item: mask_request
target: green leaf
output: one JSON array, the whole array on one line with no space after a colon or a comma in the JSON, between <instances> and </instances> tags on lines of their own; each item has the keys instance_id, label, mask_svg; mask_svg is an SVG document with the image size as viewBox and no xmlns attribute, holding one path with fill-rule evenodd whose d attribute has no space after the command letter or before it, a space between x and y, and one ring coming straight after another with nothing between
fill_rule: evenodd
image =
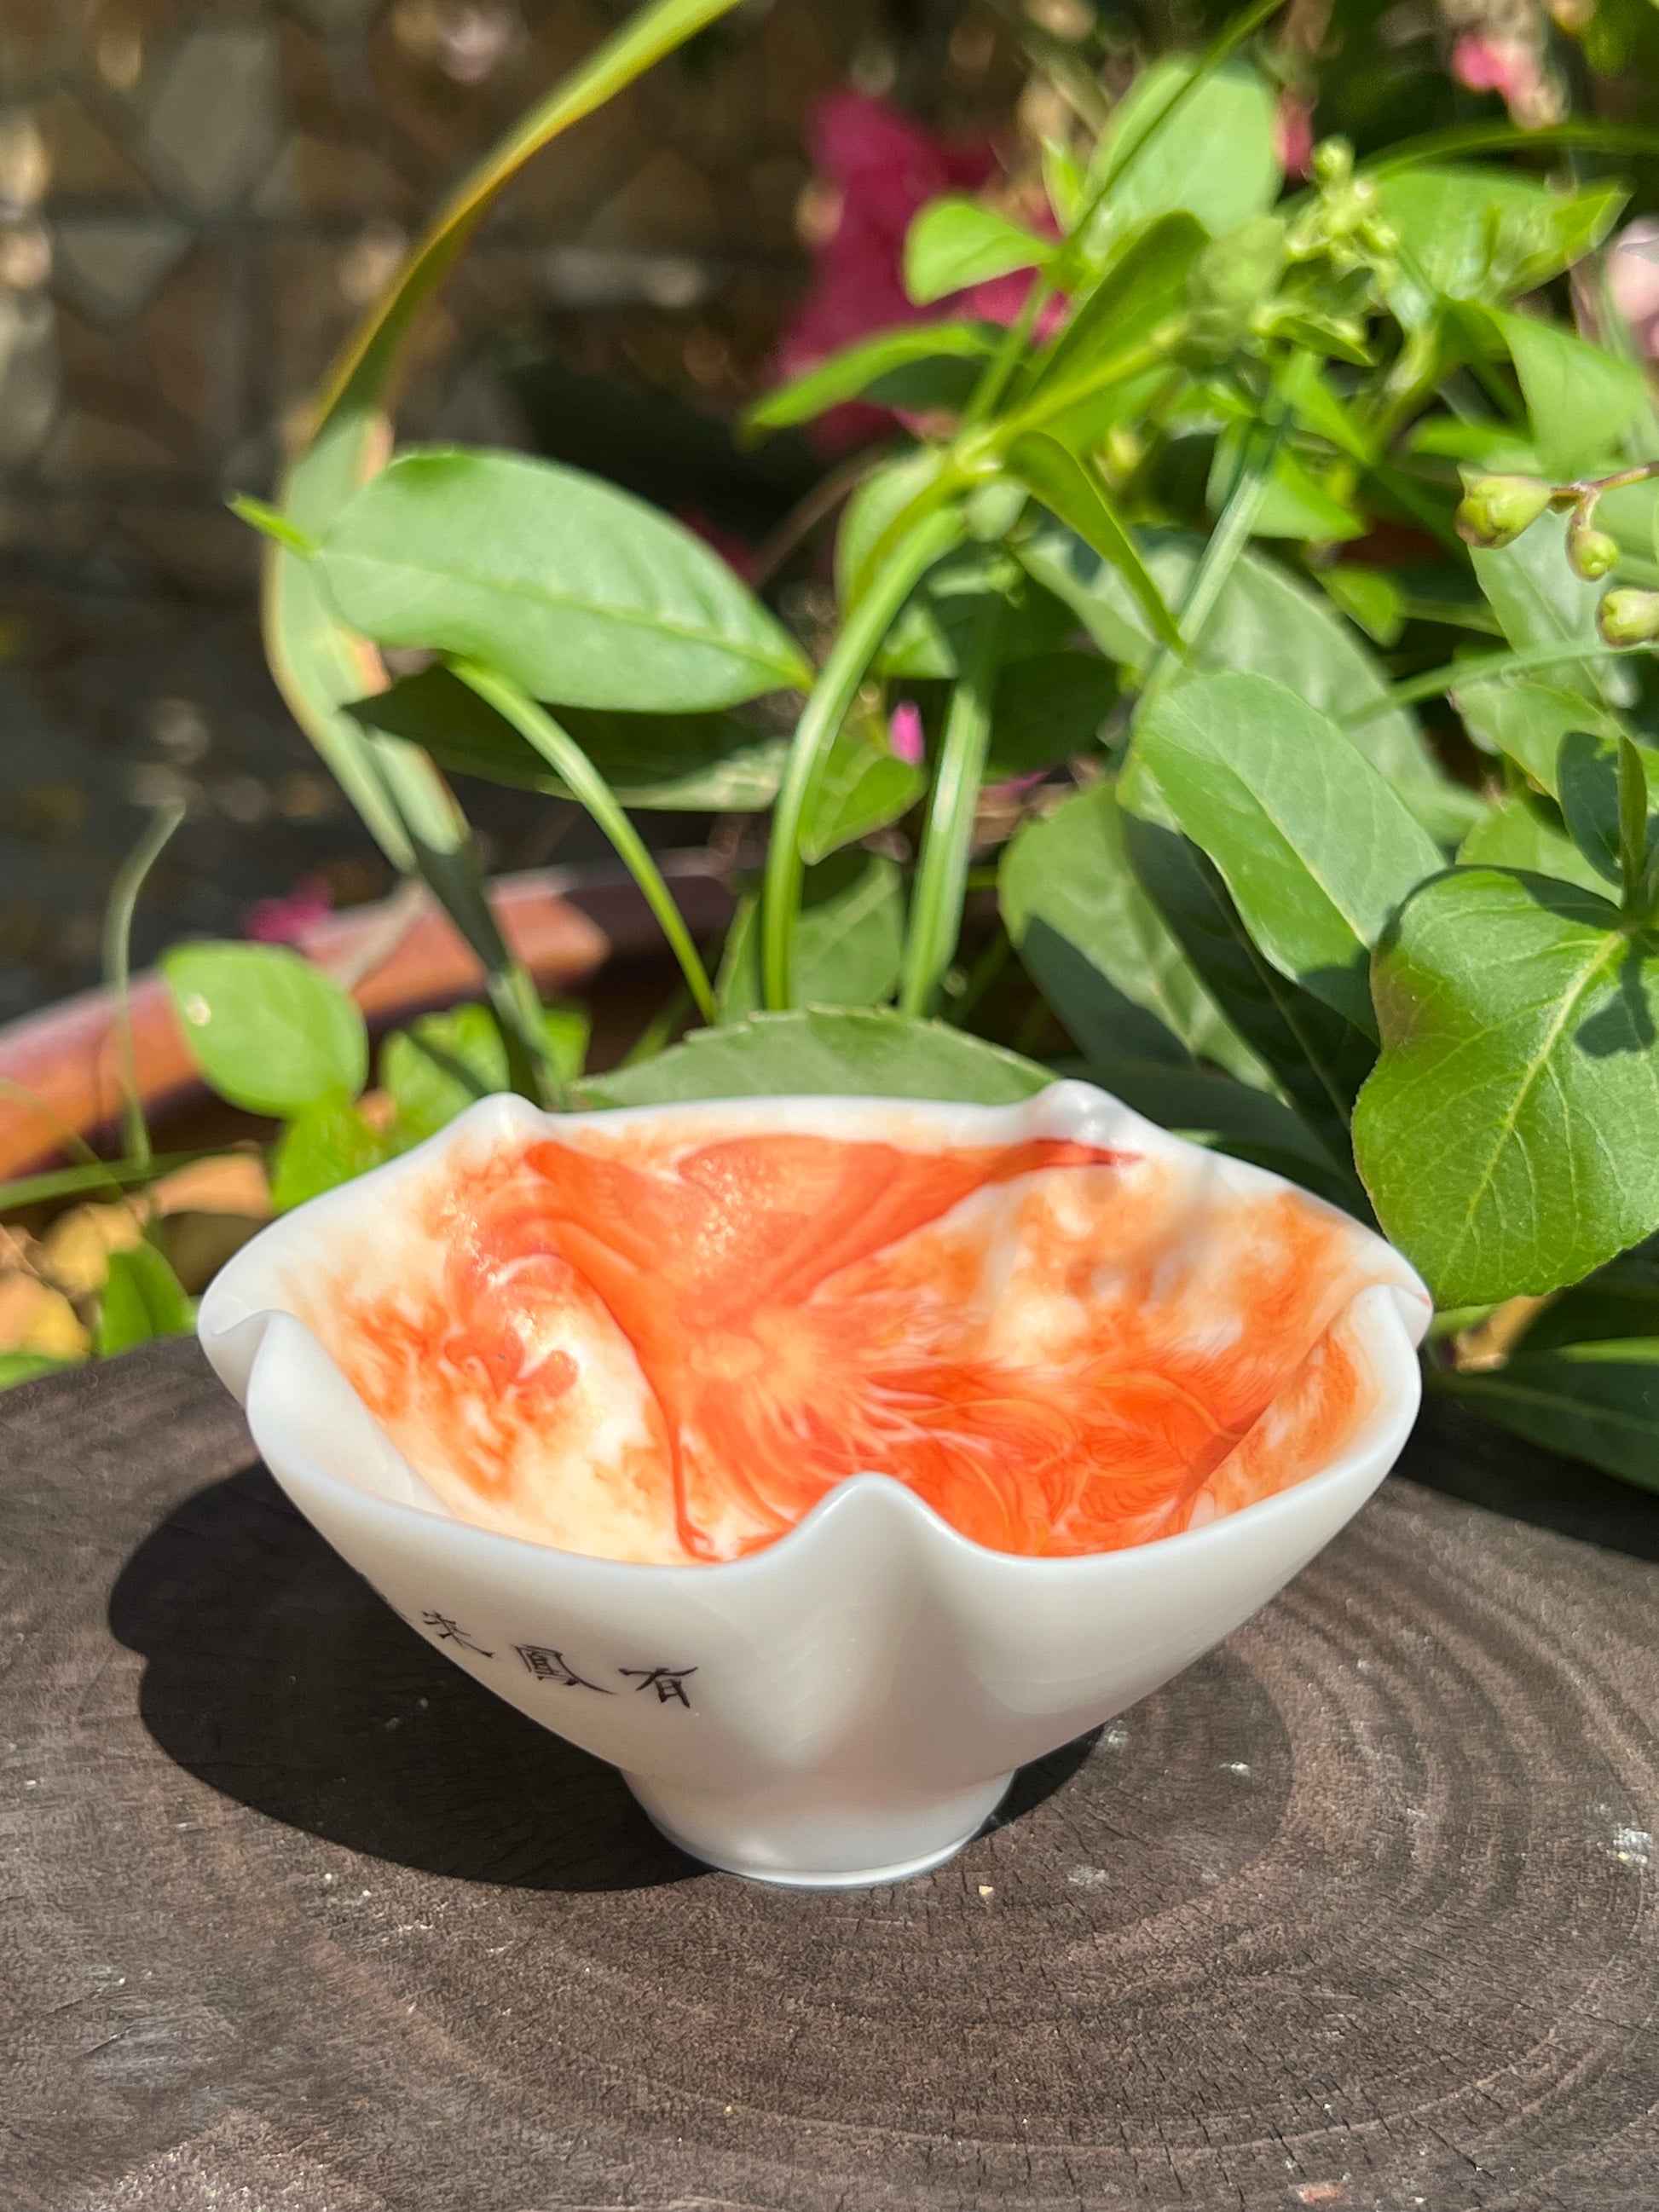
<instances>
[{"instance_id":1,"label":"green leaf","mask_svg":"<svg viewBox=\"0 0 1659 2212\"><path fill-rule=\"evenodd\" d=\"M862 339L771 392L749 409L742 420L750 431L771 430L810 421L846 401L861 398L877 404L908 409L961 404L1001 334L993 324L946 323L902 326Z\"/></svg>"},{"instance_id":2,"label":"green leaf","mask_svg":"<svg viewBox=\"0 0 1659 2212\"><path fill-rule=\"evenodd\" d=\"M758 1014L733 1025L696 1033L669 1051L584 1085L588 1099L599 1106L655 1104L696 1099L769 1096L846 1096L930 1099L991 1104L1012 1103L1035 1095L1053 1079L1048 1069L940 1023L915 1019L885 1009L839 1009Z\"/></svg>"},{"instance_id":3,"label":"green leaf","mask_svg":"<svg viewBox=\"0 0 1659 2212\"><path fill-rule=\"evenodd\" d=\"M396 1140L400 1149L421 1141L446 1125L475 1100L508 1089L508 1056L500 1023L489 1006L472 1004L421 1017L406 1030L391 1033L380 1048L380 1079L397 1105ZM542 1025L550 1054L565 1084L574 1084L581 1073L591 1024L585 1010L574 1006L543 1008Z\"/></svg>"},{"instance_id":4,"label":"green leaf","mask_svg":"<svg viewBox=\"0 0 1659 2212\"><path fill-rule=\"evenodd\" d=\"M1465 165L1425 166L1376 176L1380 215L1401 240L1402 273L1391 289L1391 304L1407 326L1421 324L1436 312L1437 299L1492 301L1531 290L1572 264L1607 236L1628 193L1623 186L1596 186L1567 198L1508 170Z\"/></svg>"},{"instance_id":5,"label":"green leaf","mask_svg":"<svg viewBox=\"0 0 1659 2212\"><path fill-rule=\"evenodd\" d=\"M1581 730L1616 740L1623 729L1618 717L1597 702L1539 679L1520 677L1459 684L1449 695L1475 742L1510 759L1553 798L1555 794L1558 758L1562 738L1570 732Z\"/></svg>"},{"instance_id":6,"label":"green leaf","mask_svg":"<svg viewBox=\"0 0 1659 2212\"><path fill-rule=\"evenodd\" d=\"M1204 1058L1260 1082L1261 1067L1224 1019L1130 866L1114 784L1106 778L1022 828L1004 853L997 883L1002 918L1023 963L1091 1065L1124 1059L1182 1066Z\"/></svg>"},{"instance_id":7,"label":"green leaf","mask_svg":"<svg viewBox=\"0 0 1659 2212\"><path fill-rule=\"evenodd\" d=\"M1298 581L1267 556L1248 551L1238 559L1191 651L1188 666L1194 674L1231 669L1273 678L1297 692L1310 705L1334 716L1388 700L1389 681L1372 654L1320 592ZM1151 668L1157 643L1122 579L1070 531L1048 524L1022 541L1015 550L1034 576L1067 604L1104 653L1143 677ZM1452 785L1427 750L1413 715L1389 706L1348 733L1348 738L1387 777L1431 834L1447 842L1465 832L1479 805L1474 796ZM1200 544L1184 532L1139 532L1141 551L1167 605L1179 606L1191 582Z\"/></svg>"},{"instance_id":8,"label":"green leaf","mask_svg":"<svg viewBox=\"0 0 1659 2212\"><path fill-rule=\"evenodd\" d=\"M1586 659L1565 660L1553 667L1547 680L1553 689L1573 690L1600 704L1620 706L1631 698L1633 681L1628 669L1605 653L1596 632L1595 617L1603 585L1577 577L1565 552L1566 517L1546 514L1506 548L1473 550L1471 558L1476 576L1510 645L1517 649L1585 646Z\"/></svg>"},{"instance_id":9,"label":"green leaf","mask_svg":"<svg viewBox=\"0 0 1659 2212\"><path fill-rule=\"evenodd\" d=\"M1200 850L1170 824L1162 796L1132 769L1118 787L1127 847L1134 872L1233 1030L1265 1065L1334 1162L1346 1162L1349 1152L1347 1119L1351 1105L1375 1060L1370 1039L1326 1005L1279 975L1255 945L1218 872Z\"/></svg>"},{"instance_id":10,"label":"green leaf","mask_svg":"<svg viewBox=\"0 0 1659 2212\"><path fill-rule=\"evenodd\" d=\"M1489 313L1513 361L1534 431L1540 471L1551 480L1573 478L1607 456L1616 455L1622 434L1648 406L1647 385L1636 365L1583 340L1565 328L1528 315L1493 309Z\"/></svg>"},{"instance_id":11,"label":"green leaf","mask_svg":"<svg viewBox=\"0 0 1659 2212\"><path fill-rule=\"evenodd\" d=\"M902 878L896 862L884 856L846 849L805 871L795 944L796 995L808 1006L870 1006L890 996L899 979L904 916ZM751 897L743 902L728 936L719 988L722 1018L729 1022L754 1013L762 1002L757 902Z\"/></svg>"},{"instance_id":12,"label":"green leaf","mask_svg":"<svg viewBox=\"0 0 1659 2212\"><path fill-rule=\"evenodd\" d=\"M1387 650L1397 643L1409 617L1406 595L1394 577L1380 568L1352 564L1318 570L1317 581L1339 608L1376 644Z\"/></svg>"},{"instance_id":13,"label":"green leaf","mask_svg":"<svg viewBox=\"0 0 1659 2212\"><path fill-rule=\"evenodd\" d=\"M1273 93L1255 70L1240 62L1217 69L1149 142L1120 182L1109 184L1103 212L1114 229L1170 211L1186 210L1218 236L1273 204L1283 176L1277 155L1276 104ZM1191 75L1192 60L1170 54L1144 68L1116 106L1090 163L1090 182L1097 187L1122 166L1127 151L1146 135L1171 97Z\"/></svg>"},{"instance_id":14,"label":"green leaf","mask_svg":"<svg viewBox=\"0 0 1659 2212\"><path fill-rule=\"evenodd\" d=\"M1037 773L1093 750L1119 694L1116 672L1109 662L1089 652L1062 651L1037 655L1000 668L994 690L988 779L994 781Z\"/></svg>"},{"instance_id":15,"label":"green leaf","mask_svg":"<svg viewBox=\"0 0 1659 2212\"><path fill-rule=\"evenodd\" d=\"M1281 446L1274 458L1251 529L1252 536L1328 543L1343 542L1364 536L1370 525L1351 506L1331 491L1312 468L1288 447ZM1242 423L1229 426L1217 441L1205 497L1212 512L1219 514L1237 477L1251 426Z\"/></svg>"},{"instance_id":16,"label":"green leaf","mask_svg":"<svg viewBox=\"0 0 1659 2212\"><path fill-rule=\"evenodd\" d=\"M1370 1034L1374 1031L1365 956L1409 891L1443 865L1438 849L1386 781L1335 725L1285 686L1260 676L1227 674L1200 678L1160 694L1149 703L1135 730L1134 755L1154 778L1181 828L1216 865L1255 941L1279 972Z\"/></svg>"},{"instance_id":17,"label":"green leaf","mask_svg":"<svg viewBox=\"0 0 1659 2212\"><path fill-rule=\"evenodd\" d=\"M1529 1353L1577 1344L1602 1343L1620 1338L1650 1338L1659 1334L1659 1250L1650 1240L1617 1257L1543 1307L1527 1328L1516 1349Z\"/></svg>"},{"instance_id":18,"label":"green leaf","mask_svg":"<svg viewBox=\"0 0 1659 2212\"><path fill-rule=\"evenodd\" d=\"M98 1355L108 1358L157 1338L190 1334L195 1323L191 1302L162 1253L147 1242L111 1253L96 1340Z\"/></svg>"},{"instance_id":19,"label":"green leaf","mask_svg":"<svg viewBox=\"0 0 1659 2212\"><path fill-rule=\"evenodd\" d=\"M999 547L971 544L940 561L915 591L889 630L875 664L878 673L908 678L954 678L960 674L964 650L994 600L1001 602L1000 653L1005 661L1018 661L1057 647L1076 628L1070 610L1036 584Z\"/></svg>"},{"instance_id":20,"label":"green leaf","mask_svg":"<svg viewBox=\"0 0 1659 2212\"><path fill-rule=\"evenodd\" d=\"M1123 577L1153 637L1179 653L1184 650L1181 633L1140 554L1097 474L1084 466L1053 436L1038 431L1015 440L1006 456L1008 467L1038 495L1043 505Z\"/></svg>"},{"instance_id":21,"label":"green leaf","mask_svg":"<svg viewBox=\"0 0 1659 2212\"><path fill-rule=\"evenodd\" d=\"M908 296L918 305L927 305L955 292L1018 270L1041 266L1054 251L1053 245L990 209L966 198L946 196L923 207L910 224L903 248L903 283Z\"/></svg>"},{"instance_id":22,"label":"green leaf","mask_svg":"<svg viewBox=\"0 0 1659 2212\"><path fill-rule=\"evenodd\" d=\"M1579 853L1605 884L1596 886L1608 896L1605 884L1623 888L1626 875L1621 861L1620 744L1577 730L1561 739L1556 779L1559 802L1566 829ZM1634 872L1638 877L1659 828L1646 806L1646 789L1641 790L1630 827L1632 847L1644 846L1634 856ZM1645 843L1639 833L1642 816L1646 815ZM1641 755L1635 753L1639 779Z\"/></svg>"},{"instance_id":23,"label":"green leaf","mask_svg":"<svg viewBox=\"0 0 1659 2212\"><path fill-rule=\"evenodd\" d=\"M1359 1101L1354 1121L1355 1155L1382 1226L1425 1274L1441 1304L1484 1304L1571 1283L1659 1225L1659 1149L1640 1139L1659 1112L1659 1059L1654 1049L1659 985L1648 940L1621 933L1613 906L1582 888L1528 874L1484 868L1451 871L1413 896L1373 963L1373 990L1384 1042L1382 1055Z\"/></svg>"},{"instance_id":24,"label":"green leaf","mask_svg":"<svg viewBox=\"0 0 1659 2212\"><path fill-rule=\"evenodd\" d=\"M835 551L835 580L837 601L843 619L853 611L867 589L876 565L876 556L907 509L937 488L947 466L943 449L926 445L879 467L863 480L845 505L836 535Z\"/></svg>"},{"instance_id":25,"label":"green leaf","mask_svg":"<svg viewBox=\"0 0 1659 2212\"><path fill-rule=\"evenodd\" d=\"M131 1185L148 1182L204 1158L216 1157L225 1148L222 1146L205 1151L192 1151L106 1162L94 1160L84 1164L0 1182L0 1213L66 1198L84 1195L107 1195Z\"/></svg>"},{"instance_id":26,"label":"green leaf","mask_svg":"<svg viewBox=\"0 0 1659 2212\"><path fill-rule=\"evenodd\" d=\"M1176 213L1155 221L1117 256L1097 285L1079 299L1068 322L1036 359L1012 395L1009 434L1048 428L1065 443L1073 443L1093 402L1173 349L1186 326L1188 278L1207 235L1190 214Z\"/></svg>"},{"instance_id":27,"label":"green leaf","mask_svg":"<svg viewBox=\"0 0 1659 2212\"><path fill-rule=\"evenodd\" d=\"M1504 1425L1536 1444L1583 1460L1644 1489L1659 1490L1659 1336L1602 1342L1580 1342L1550 1352L1522 1351L1495 1372L1436 1375L1438 1386L1479 1413Z\"/></svg>"},{"instance_id":28,"label":"green leaf","mask_svg":"<svg viewBox=\"0 0 1659 2212\"><path fill-rule=\"evenodd\" d=\"M556 706L550 708L624 806L642 811L759 811L769 805L777 789L787 740L759 732L730 714L640 714ZM442 665L436 665L350 705L347 710L361 725L420 744L445 770L568 799L574 795L540 753L501 715Z\"/></svg>"},{"instance_id":29,"label":"green leaf","mask_svg":"<svg viewBox=\"0 0 1659 2212\"><path fill-rule=\"evenodd\" d=\"M382 1164L390 1156L391 1147L343 1093L307 1105L289 1122L275 1150L270 1196L275 1212L282 1213Z\"/></svg>"},{"instance_id":30,"label":"green leaf","mask_svg":"<svg viewBox=\"0 0 1659 2212\"><path fill-rule=\"evenodd\" d=\"M1492 809L1471 831L1458 850L1459 864L1532 872L1579 884L1605 897L1607 885L1567 833L1557 808L1547 799L1516 791Z\"/></svg>"},{"instance_id":31,"label":"green leaf","mask_svg":"<svg viewBox=\"0 0 1659 2212\"><path fill-rule=\"evenodd\" d=\"M799 842L803 856L808 862L819 862L841 848L892 823L908 811L927 787L926 770L895 755L878 718L850 718L836 737L808 801Z\"/></svg>"},{"instance_id":32,"label":"green leaf","mask_svg":"<svg viewBox=\"0 0 1659 2212\"><path fill-rule=\"evenodd\" d=\"M286 1116L336 1092L355 1097L363 1087L368 1067L368 1035L361 1012L336 981L286 947L210 941L176 946L164 955L161 963L189 1049L209 1085L229 1102L255 1113Z\"/></svg>"},{"instance_id":33,"label":"green leaf","mask_svg":"<svg viewBox=\"0 0 1659 2212\"><path fill-rule=\"evenodd\" d=\"M81 1360L62 1358L46 1354L20 1352L0 1352L0 1391L83 1364Z\"/></svg>"},{"instance_id":34,"label":"green leaf","mask_svg":"<svg viewBox=\"0 0 1659 2212\"><path fill-rule=\"evenodd\" d=\"M431 447L408 452L354 496L329 527L316 565L343 619L383 646L431 647L483 659L531 695L592 707L649 712L722 708L777 688L809 686L811 671L793 641L714 551L681 525L595 477L527 456Z\"/></svg>"},{"instance_id":35,"label":"green leaf","mask_svg":"<svg viewBox=\"0 0 1659 2212\"><path fill-rule=\"evenodd\" d=\"M1325 1147L1292 1109L1276 1097L1207 1066L1108 1055L1086 1058L1088 1079L1158 1125L1214 1149L1268 1168L1369 1221L1370 1207L1355 1177L1337 1167Z\"/></svg>"}]
</instances>

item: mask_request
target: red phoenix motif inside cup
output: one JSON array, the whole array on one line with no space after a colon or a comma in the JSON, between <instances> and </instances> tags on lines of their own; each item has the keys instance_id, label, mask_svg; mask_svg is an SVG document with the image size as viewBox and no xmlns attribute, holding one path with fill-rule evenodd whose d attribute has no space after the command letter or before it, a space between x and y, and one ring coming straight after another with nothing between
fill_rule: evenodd
<instances>
[{"instance_id":1,"label":"red phoenix motif inside cup","mask_svg":"<svg viewBox=\"0 0 1659 2212\"><path fill-rule=\"evenodd\" d=\"M724 1133L706 1113L568 1130L447 1156L418 1194L408 1239L353 1261L306 1314L368 1407L453 1511L478 1524L599 1557L676 1564L732 1560L787 1534L838 1481L866 1471L896 1478L975 1542L1004 1552L1060 1557L1115 1549L1182 1530L1283 1488L1328 1462L1371 1407L1370 1375L1345 1310L1392 1256L1355 1224L1286 1187L1213 1189L1211 1166L1043 1136L1000 1145L941 1144L924 1120L898 1115L893 1139L760 1127L738 1113Z\"/></svg>"}]
</instances>

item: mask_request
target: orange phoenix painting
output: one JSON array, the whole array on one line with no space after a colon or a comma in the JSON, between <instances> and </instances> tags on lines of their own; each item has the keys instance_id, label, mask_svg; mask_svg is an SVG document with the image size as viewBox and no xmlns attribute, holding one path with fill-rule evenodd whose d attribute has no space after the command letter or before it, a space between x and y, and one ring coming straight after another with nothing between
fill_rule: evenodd
<instances>
[{"instance_id":1,"label":"orange phoenix painting","mask_svg":"<svg viewBox=\"0 0 1659 2212\"><path fill-rule=\"evenodd\" d=\"M311 1304L310 1320L374 1414L451 1510L477 1524L599 1557L677 1564L730 1560L775 1542L844 1478L872 1471L903 1482L963 1535L998 1551L1060 1557L1115 1549L1183 1529L1285 1486L1327 1463L1370 1407L1369 1376L1342 1318L1352 1297L1376 1274L1374 1239L1290 1188L1259 1184L1215 1195L1203 1165L1047 1137L996 1146L945 1145L921 1121L888 1139L735 1123L723 1134L704 1115L569 1130L450 1155L416 1192L410 1253L393 1264L366 1256Z\"/></svg>"}]
</instances>

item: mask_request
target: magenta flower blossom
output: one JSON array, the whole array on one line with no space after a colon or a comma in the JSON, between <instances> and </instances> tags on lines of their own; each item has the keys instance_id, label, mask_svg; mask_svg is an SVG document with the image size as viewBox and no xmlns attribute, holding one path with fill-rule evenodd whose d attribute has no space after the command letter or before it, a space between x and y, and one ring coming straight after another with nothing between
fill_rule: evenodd
<instances>
[{"instance_id":1,"label":"magenta flower blossom","mask_svg":"<svg viewBox=\"0 0 1659 2212\"><path fill-rule=\"evenodd\" d=\"M313 927L328 915L332 908L333 895L326 878L313 872L300 878L285 896L257 900L246 908L244 919L246 936L256 942L297 946Z\"/></svg>"},{"instance_id":2,"label":"magenta flower blossom","mask_svg":"<svg viewBox=\"0 0 1659 2212\"><path fill-rule=\"evenodd\" d=\"M912 766L921 766L925 757L925 737L921 711L913 701L901 701L893 708L889 721L889 738L891 750L896 757Z\"/></svg>"},{"instance_id":3,"label":"magenta flower blossom","mask_svg":"<svg viewBox=\"0 0 1659 2212\"><path fill-rule=\"evenodd\" d=\"M1610 246L1607 265L1608 281L1617 306L1630 325L1644 353L1659 360L1659 218L1643 217L1627 226Z\"/></svg>"}]
</instances>

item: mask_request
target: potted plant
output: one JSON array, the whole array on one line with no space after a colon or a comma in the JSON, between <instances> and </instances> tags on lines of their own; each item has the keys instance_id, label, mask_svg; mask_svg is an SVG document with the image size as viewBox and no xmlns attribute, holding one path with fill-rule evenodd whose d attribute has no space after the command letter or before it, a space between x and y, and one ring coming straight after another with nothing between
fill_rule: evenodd
<instances>
[{"instance_id":1,"label":"potted plant","mask_svg":"<svg viewBox=\"0 0 1659 2212\"><path fill-rule=\"evenodd\" d=\"M1653 927L1659 903L1647 773L1659 620L1659 421L1595 264L1626 195L1616 182L1565 188L1480 158L1522 142L1486 127L1403 147L1359 167L1340 141L1316 149L1307 188L1284 191L1270 88L1246 55L1271 5L1249 9L1204 54L1155 64L1103 118L1043 144L1040 176L924 207L905 245L911 319L812 367L752 410L757 435L860 398L894 409L910 431L862 475L835 529L836 625L808 649L707 545L647 505L576 471L501 453L392 448L386 404L402 341L495 193L520 164L725 4L647 8L514 131L433 225L331 378L278 505L237 504L270 538L265 635L284 695L397 868L424 883L477 954L487 1002L390 1048L370 1112L362 1018L313 969L268 949L186 946L167 966L187 1036L224 1095L286 1116L275 1170L280 1206L327 1191L441 1130L473 1096L504 1088L557 1114L768 1100L767 1128L793 1127L802 1098L924 1100L949 1122L1080 1076L1152 1123L1384 1232L1433 1293L1428 1379L1495 1419L1651 1486L1659 1383L1646 1240L1659 1228ZM575 1022L546 1014L503 942L446 769L578 798L608 833L681 969L681 996L623 1069L587 1078ZM766 821L765 847L716 960L688 926L629 812L695 789ZM252 1312L228 1290L207 1332L227 1372L246 1386L253 1357L223 1342ZM275 1445L300 1492L329 1457L314 1434ZM957 310L975 287L1016 278L1006 324ZM313 1387L372 1460L359 1414L320 1372ZM1412 1292L1374 1239L1367 1280ZM1565 125L1529 144L1618 137ZM394 683L383 653L425 657Z\"/></svg>"}]
</instances>

